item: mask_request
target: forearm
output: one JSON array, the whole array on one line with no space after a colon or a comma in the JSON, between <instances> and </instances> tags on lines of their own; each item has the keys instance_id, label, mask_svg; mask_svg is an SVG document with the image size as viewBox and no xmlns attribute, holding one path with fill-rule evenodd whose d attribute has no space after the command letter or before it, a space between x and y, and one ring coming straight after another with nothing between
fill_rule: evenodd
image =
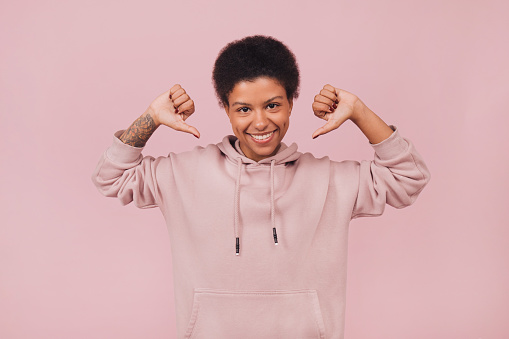
<instances>
[{"instance_id":1,"label":"forearm","mask_svg":"<svg viewBox=\"0 0 509 339\"><path fill-rule=\"evenodd\" d=\"M394 131L379 117L372 111L363 103L359 99L359 108L355 110L356 114L350 118L358 127L368 139L371 144L377 144L383 141L389 137Z\"/></svg>"},{"instance_id":2,"label":"forearm","mask_svg":"<svg viewBox=\"0 0 509 339\"><path fill-rule=\"evenodd\" d=\"M144 147L146 143L151 136L160 124L156 122L154 113L148 109L147 111L134 121L131 125L119 138L123 143L136 147Z\"/></svg>"}]
</instances>

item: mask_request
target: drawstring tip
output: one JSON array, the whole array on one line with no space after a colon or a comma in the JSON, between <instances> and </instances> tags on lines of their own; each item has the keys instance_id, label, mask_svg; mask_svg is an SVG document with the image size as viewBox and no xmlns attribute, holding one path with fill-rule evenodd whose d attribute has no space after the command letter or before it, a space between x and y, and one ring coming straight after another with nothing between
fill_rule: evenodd
<instances>
[{"instance_id":1,"label":"drawstring tip","mask_svg":"<svg viewBox=\"0 0 509 339\"><path fill-rule=\"evenodd\" d=\"M239 237L236 237L236 255L239 255Z\"/></svg>"},{"instance_id":2,"label":"drawstring tip","mask_svg":"<svg viewBox=\"0 0 509 339\"><path fill-rule=\"evenodd\" d=\"M278 245L277 235L275 226L273 229L273 234L275 245Z\"/></svg>"}]
</instances>

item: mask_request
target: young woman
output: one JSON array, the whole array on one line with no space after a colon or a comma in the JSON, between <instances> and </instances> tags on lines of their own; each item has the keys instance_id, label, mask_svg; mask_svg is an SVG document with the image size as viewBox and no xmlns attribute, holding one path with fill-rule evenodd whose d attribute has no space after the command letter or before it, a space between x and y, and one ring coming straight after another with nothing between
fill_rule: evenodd
<instances>
[{"instance_id":1,"label":"young woman","mask_svg":"<svg viewBox=\"0 0 509 339\"><path fill-rule=\"evenodd\" d=\"M299 73L294 55L283 43L271 37L252 36L230 43L222 49L215 63L213 77L216 93L230 120L234 135L225 136L221 142L181 153L156 158L142 155L143 146L160 124L200 137L198 130L185 122L195 111L194 102L180 85L176 85L155 99L141 116L127 129L114 132L113 143L103 154L91 178L101 193L109 197L117 197L123 205L133 202L139 208L159 207L164 215L171 239L178 338L342 338L344 327L348 226L351 218L381 215L386 204L399 208L412 204L429 180L430 174L422 158L409 140L401 137L396 127L387 125L355 95L328 84L315 96L312 106L315 115L327 122L313 133L313 137L332 131L349 119L356 124L369 141L375 152L373 161L333 161L326 157L318 159L311 154L298 152L296 143L287 146L282 141L288 129L294 100L298 97Z\"/></svg>"}]
</instances>

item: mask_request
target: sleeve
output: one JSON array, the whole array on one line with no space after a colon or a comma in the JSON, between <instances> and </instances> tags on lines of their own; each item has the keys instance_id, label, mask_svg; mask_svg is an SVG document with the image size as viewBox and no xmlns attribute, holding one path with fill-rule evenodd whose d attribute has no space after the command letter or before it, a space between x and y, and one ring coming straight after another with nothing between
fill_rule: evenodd
<instances>
[{"instance_id":1,"label":"sleeve","mask_svg":"<svg viewBox=\"0 0 509 339\"><path fill-rule=\"evenodd\" d=\"M398 208L402 208L412 204L430 180L430 173L423 159L409 140L401 137L397 128L391 125L394 132L385 140L377 144L371 144L375 152L374 160L361 162L359 168L359 177L358 192L351 219L364 216L376 216L382 214L386 204Z\"/></svg>"},{"instance_id":2,"label":"sleeve","mask_svg":"<svg viewBox=\"0 0 509 339\"><path fill-rule=\"evenodd\" d=\"M142 156L143 147L136 147L125 144L118 138L125 130L120 130L114 133L113 142L109 148L103 153L91 177L92 180L100 193L107 197L117 197L122 205L126 205L134 201L135 206L139 208L151 208L160 206L160 197L157 179L158 167L166 157L158 157L157 159L151 156Z\"/></svg>"}]
</instances>

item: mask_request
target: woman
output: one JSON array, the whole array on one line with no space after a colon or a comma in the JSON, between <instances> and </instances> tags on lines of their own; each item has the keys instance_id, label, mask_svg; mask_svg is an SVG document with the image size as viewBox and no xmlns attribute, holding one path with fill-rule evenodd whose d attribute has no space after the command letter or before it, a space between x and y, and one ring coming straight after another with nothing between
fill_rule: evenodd
<instances>
[{"instance_id":1,"label":"woman","mask_svg":"<svg viewBox=\"0 0 509 339\"><path fill-rule=\"evenodd\" d=\"M350 118L365 135L376 153L373 161L333 161L326 157L318 159L311 154L298 152L296 143L288 146L281 142L288 128L294 99L298 98L299 72L294 55L283 43L271 37L251 36L231 43L223 48L215 62L213 79L217 96L230 120L234 135L226 136L220 143L158 158L141 155L144 145L158 126L162 125L200 137L198 130L185 122L195 110L194 102L180 85L176 85L153 101L145 112L127 129L114 132L113 143L103 154L91 178L103 195L118 198L123 205L133 202L140 208L159 207L164 215L171 239L178 338L342 338L344 327L348 225L353 217L381 215L386 204L399 208L411 205L430 178L428 169L410 141L401 137L394 126L389 127L355 95L327 84L315 97L312 106L315 115L327 121L324 126L314 132L313 137L332 131Z\"/></svg>"}]
</instances>

